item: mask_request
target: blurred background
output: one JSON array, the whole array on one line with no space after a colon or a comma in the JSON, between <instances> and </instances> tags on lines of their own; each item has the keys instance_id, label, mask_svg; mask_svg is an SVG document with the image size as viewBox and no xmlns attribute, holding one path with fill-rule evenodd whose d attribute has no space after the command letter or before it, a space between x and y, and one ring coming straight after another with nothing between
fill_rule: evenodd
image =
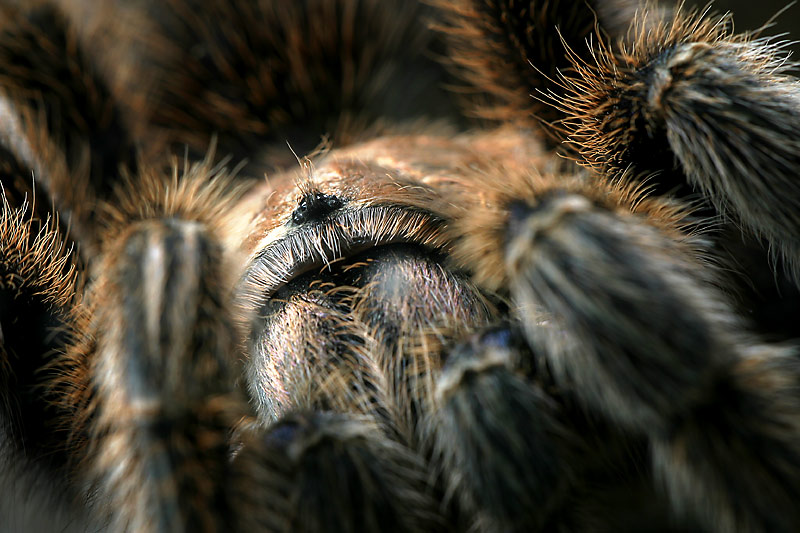
<instances>
[{"instance_id":1,"label":"blurred background","mask_svg":"<svg viewBox=\"0 0 800 533\"><path fill-rule=\"evenodd\" d=\"M783 0L715 0L711 5L712 11L720 13L729 12L733 13L736 31L756 30L782 9L789 6L776 20L774 25L764 32L765 37L782 33L788 33L783 39L794 41L800 40L800 3ZM708 0L686 0L686 5L701 8L709 4ZM792 61L800 61L800 46L796 43L789 48L793 51ZM676 0L676 4L680 2Z\"/></svg>"}]
</instances>

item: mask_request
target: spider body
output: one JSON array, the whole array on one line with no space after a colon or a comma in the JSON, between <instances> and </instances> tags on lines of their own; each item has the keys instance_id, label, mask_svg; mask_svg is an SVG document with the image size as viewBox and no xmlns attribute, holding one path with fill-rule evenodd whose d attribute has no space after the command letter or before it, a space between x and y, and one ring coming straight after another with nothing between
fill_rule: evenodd
<instances>
[{"instance_id":1,"label":"spider body","mask_svg":"<svg viewBox=\"0 0 800 533\"><path fill-rule=\"evenodd\" d=\"M795 531L800 524L800 372L797 349L798 160L800 98L777 45L730 33L726 20L620 0L575 2L311 0L296 4L265 0L144 0L122 5L65 0L5 7L0 37L0 147L3 200L0 222L0 495L23 502L0 505L0 529L38 529L37 514L49 516L56 529L128 531L618 531L622 530Z\"/></svg>"}]
</instances>

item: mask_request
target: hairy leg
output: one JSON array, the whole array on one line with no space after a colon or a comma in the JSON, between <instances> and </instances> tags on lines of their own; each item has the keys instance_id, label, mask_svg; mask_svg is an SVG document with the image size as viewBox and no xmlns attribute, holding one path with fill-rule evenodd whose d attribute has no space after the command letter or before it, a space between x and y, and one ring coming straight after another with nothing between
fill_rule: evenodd
<instances>
[{"instance_id":1,"label":"hairy leg","mask_svg":"<svg viewBox=\"0 0 800 533\"><path fill-rule=\"evenodd\" d=\"M699 513L712 528L792 530L798 523L794 505L800 472L800 449L797 445L800 428L800 398L796 395L797 371L792 350L766 345L748 336L709 276L710 267L697 258L698 245L679 231L680 213L658 202L637 197L636 191L596 187L584 181L571 184L558 180L521 178L513 191L500 191L491 209L477 217L485 233L471 238L506 244L478 252L468 238L461 253L487 282L507 283L531 347L543 355L559 386L572 391L587 408L601 414L632 433L646 435L652 443L655 475L664 481L676 508ZM542 328L534 319L541 312L552 325Z\"/></svg>"}]
</instances>

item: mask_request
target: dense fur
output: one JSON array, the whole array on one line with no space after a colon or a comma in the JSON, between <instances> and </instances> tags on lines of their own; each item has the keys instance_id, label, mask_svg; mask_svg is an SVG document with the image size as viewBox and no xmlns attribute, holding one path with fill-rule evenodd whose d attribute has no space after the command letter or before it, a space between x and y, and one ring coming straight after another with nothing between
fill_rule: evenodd
<instances>
[{"instance_id":1,"label":"dense fur","mask_svg":"<svg viewBox=\"0 0 800 533\"><path fill-rule=\"evenodd\" d=\"M800 367L798 363L798 102L797 85L779 45L731 32L728 18L624 0L588 1L180 0L104 3L64 0L5 6L0 34L0 480L2 495L22 490L24 505L0 504L0 529L38 530L34 506L53 520L53 529L129 531L640 531L645 530L796 531L800 524Z\"/></svg>"}]
</instances>

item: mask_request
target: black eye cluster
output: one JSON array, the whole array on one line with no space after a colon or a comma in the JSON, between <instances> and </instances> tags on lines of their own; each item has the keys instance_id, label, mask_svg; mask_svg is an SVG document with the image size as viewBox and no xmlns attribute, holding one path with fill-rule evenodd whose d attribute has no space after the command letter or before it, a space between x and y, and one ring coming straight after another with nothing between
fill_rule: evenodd
<instances>
[{"instance_id":1,"label":"black eye cluster","mask_svg":"<svg viewBox=\"0 0 800 533\"><path fill-rule=\"evenodd\" d=\"M292 214L292 222L297 225L312 222L316 222L320 221L330 214L343 206L343 200L336 196L322 193L318 191L312 191L305 194L300 200L297 207Z\"/></svg>"}]
</instances>

